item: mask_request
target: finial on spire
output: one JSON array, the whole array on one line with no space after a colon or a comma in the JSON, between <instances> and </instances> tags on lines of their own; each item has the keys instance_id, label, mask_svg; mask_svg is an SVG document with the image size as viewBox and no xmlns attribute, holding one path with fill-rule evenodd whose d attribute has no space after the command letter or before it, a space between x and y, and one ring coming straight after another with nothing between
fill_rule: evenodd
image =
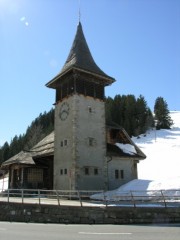
<instances>
[{"instance_id":1,"label":"finial on spire","mask_svg":"<svg viewBox=\"0 0 180 240\"><path fill-rule=\"evenodd\" d=\"M81 1L79 0L79 23L81 20L81 11L80 7Z\"/></svg>"}]
</instances>

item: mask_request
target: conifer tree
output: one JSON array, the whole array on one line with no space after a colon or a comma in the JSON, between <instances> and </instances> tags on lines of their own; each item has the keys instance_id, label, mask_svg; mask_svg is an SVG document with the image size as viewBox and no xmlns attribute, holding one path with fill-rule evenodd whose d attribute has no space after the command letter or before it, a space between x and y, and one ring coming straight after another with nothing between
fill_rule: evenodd
<instances>
[{"instance_id":1,"label":"conifer tree","mask_svg":"<svg viewBox=\"0 0 180 240\"><path fill-rule=\"evenodd\" d=\"M157 123L156 128L159 129L170 129L170 128L173 124L173 122L170 116L170 113L168 109L168 105L166 101L161 97L158 97L155 102L154 109L155 118L157 121Z\"/></svg>"},{"instance_id":2,"label":"conifer tree","mask_svg":"<svg viewBox=\"0 0 180 240\"><path fill-rule=\"evenodd\" d=\"M113 103L113 99L111 97L107 97L109 98L106 98L105 111L106 118L106 122L108 123L112 122L112 113Z\"/></svg>"},{"instance_id":3,"label":"conifer tree","mask_svg":"<svg viewBox=\"0 0 180 240\"><path fill-rule=\"evenodd\" d=\"M138 128L134 130L136 130L136 135L138 135L146 132L149 128L153 126L153 117L152 113L150 109L147 105L147 103L144 97L145 96L140 95L137 100L136 105L136 111L137 117L136 115L136 120L138 123Z\"/></svg>"}]
</instances>

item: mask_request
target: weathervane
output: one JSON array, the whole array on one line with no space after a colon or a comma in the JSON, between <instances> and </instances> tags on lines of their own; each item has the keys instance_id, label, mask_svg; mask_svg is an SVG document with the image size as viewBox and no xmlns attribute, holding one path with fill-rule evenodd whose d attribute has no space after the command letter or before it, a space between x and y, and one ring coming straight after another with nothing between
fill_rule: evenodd
<instances>
[{"instance_id":1,"label":"weathervane","mask_svg":"<svg viewBox=\"0 0 180 240\"><path fill-rule=\"evenodd\" d=\"M81 1L79 0L79 23L81 19L81 11L80 7Z\"/></svg>"}]
</instances>

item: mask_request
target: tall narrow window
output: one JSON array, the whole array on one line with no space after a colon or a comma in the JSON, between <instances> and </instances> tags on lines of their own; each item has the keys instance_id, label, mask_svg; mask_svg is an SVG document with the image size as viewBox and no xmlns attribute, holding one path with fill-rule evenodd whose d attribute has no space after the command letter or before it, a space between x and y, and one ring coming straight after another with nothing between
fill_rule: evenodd
<instances>
[{"instance_id":1,"label":"tall narrow window","mask_svg":"<svg viewBox=\"0 0 180 240\"><path fill-rule=\"evenodd\" d=\"M68 142L66 138L64 141L64 146L67 146L68 144Z\"/></svg>"},{"instance_id":2,"label":"tall narrow window","mask_svg":"<svg viewBox=\"0 0 180 240\"><path fill-rule=\"evenodd\" d=\"M94 138L89 137L91 138L88 139L89 143L89 146L93 146L94 142Z\"/></svg>"},{"instance_id":3,"label":"tall narrow window","mask_svg":"<svg viewBox=\"0 0 180 240\"><path fill-rule=\"evenodd\" d=\"M124 170L120 170L120 173L121 179L124 179Z\"/></svg>"},{"instance_id":4,"label":"tall narrow window","mask_svg":"<svg viewBox=\"0 0 180 240\"><path fill-rule=\"evenodd\" d=\"M89 113L92 113L92 107L90 106L88 106L88 109Z\"/></svg>"},{"instance_id":5,"label":"tall narrow window","mask_svg":"<svg viewBox=\"0 0 180 240\"><path fill-rule=\"evenodd\" d=\"M89 168L87 167L85 167L84 172L85 170L85 175L89 175Z\"/></svg>"},{"instance_id":6,"label":"tall narrow window","mask_svg":"<svg viewBox=\"0 0 180 240\"><path fill-rule=\"evenodd\" d=\"M118 179L119 177L119 170L116 169L115 172L115 179Z\"/></svg>"},{"instance_id":7,"label":"tall narrow window","mask_svg":"<svg viewBox=\"0 0 180 240\"><path fill-rule=\"evenodd\" d=\"M98 175L98 168L94 168L94 175Z\"/></svg>"}]
</instances>

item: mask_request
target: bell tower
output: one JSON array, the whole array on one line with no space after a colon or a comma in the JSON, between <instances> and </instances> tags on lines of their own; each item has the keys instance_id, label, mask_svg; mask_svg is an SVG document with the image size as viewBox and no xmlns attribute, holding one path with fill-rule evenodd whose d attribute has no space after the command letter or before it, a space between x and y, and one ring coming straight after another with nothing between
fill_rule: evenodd
<instances>
[{"instance_id":1,"label":"bell tower","mask_svg":"<svg viewBox=\"0 0 180 240\"><path fill-rule=\"evenodd\" d=\"M105 74L96 64L91 54L84 36L81 23L79 22L74 40L68 57L62 69L59 74L46 84L47 87L52 88L56 90L55 112L55 135L54 158L54 189L67 190L95 190L106 189L107 182L106 155L106 138L105 115L104 88L115 81L113 78Z\"/></svg>"}]
</instances>

